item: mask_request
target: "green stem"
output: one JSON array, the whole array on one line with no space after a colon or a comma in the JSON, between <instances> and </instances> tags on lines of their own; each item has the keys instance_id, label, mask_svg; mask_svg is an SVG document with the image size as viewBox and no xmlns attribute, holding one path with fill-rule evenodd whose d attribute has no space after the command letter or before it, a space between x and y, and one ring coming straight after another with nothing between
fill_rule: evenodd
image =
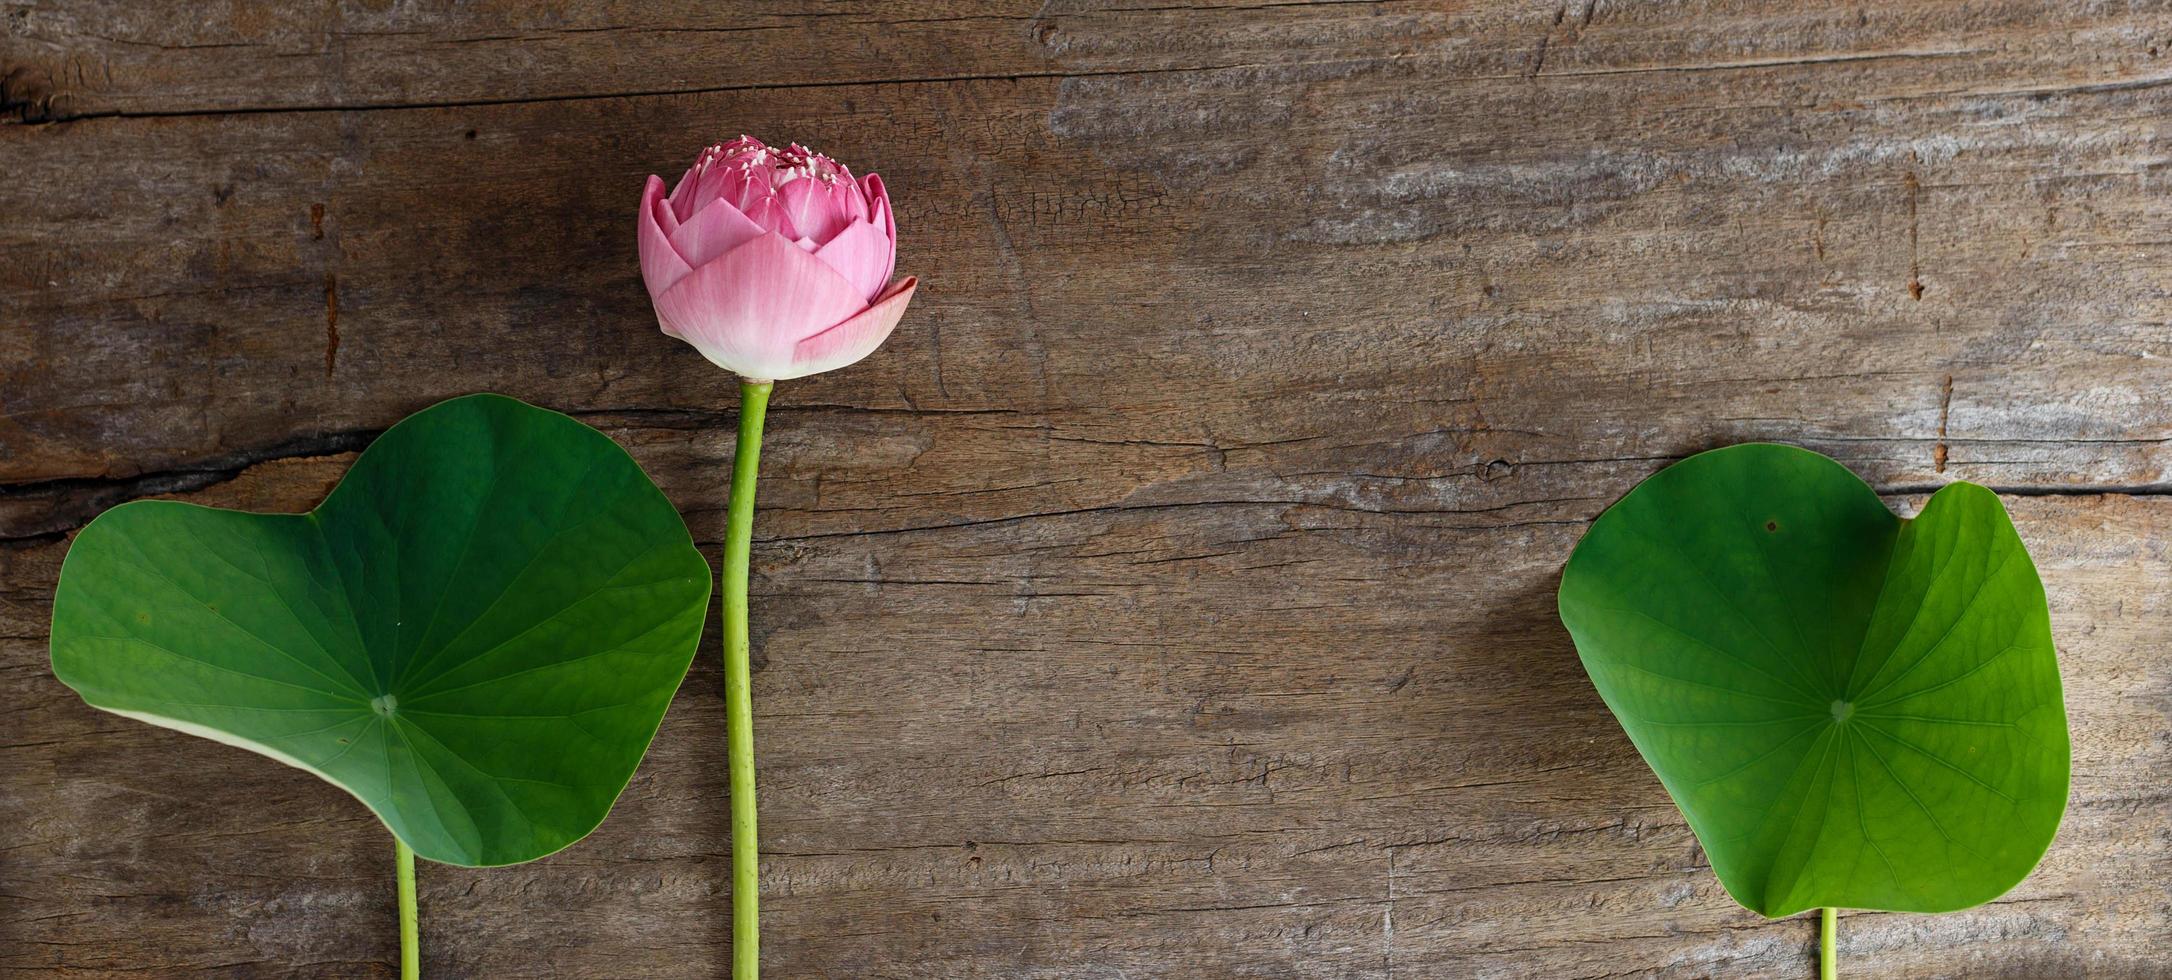
<instances>
[{"instance_id":1,"label":"green stem","mask_svg":"<svg viewBox=\"0 0 2172 980\"><path fill-rule=\"evenodd\" d=\"M1820 980L1837 980L1836 931L1836 909L1831 907L1821 909L1820 968Z\"/></svg>"},{"instance_id":2,"label":"green stem","mask_svg":"<svg viewBox=\"0 0 2172 980\"><path fill-rule=\"evenodd\" d=\"M397 873L398 911L400 934L400 959L402 980L420 980L417 902L415 882L415 855L411 848L395 836Z\"/></svg>"},{"instance_id":3,"label":"green stem","mask_svg":"<svg viewBox=\"0 0 2172 980\"><path fill-rule=\"evenodd\" d=\"M732 844L733 980L755 980L759 971L758 869L759 861L751 699L747 587L758 464L764 417L773 383L741 381L742 409L732 477L722 574L725 675Z\"/></svg>"}]
</instances>

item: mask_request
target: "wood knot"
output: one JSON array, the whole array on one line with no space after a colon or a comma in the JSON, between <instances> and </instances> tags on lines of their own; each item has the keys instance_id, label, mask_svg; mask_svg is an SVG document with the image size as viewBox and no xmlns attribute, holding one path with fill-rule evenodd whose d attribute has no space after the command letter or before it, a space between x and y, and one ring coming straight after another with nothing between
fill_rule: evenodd
<instances>
[{"instance_id":1,"label":"wood knot","mask_svg":"<svg viewBox=\"0 0 2172 980\"><path fill-rule=\"evenodd\" d=\"M8 68L0 77L0 116L12 115L20 122L28 124L54 121L59 118L54 108L57 92L49 74L43 69L26 66Z\"/></svg>"}]
</instances>

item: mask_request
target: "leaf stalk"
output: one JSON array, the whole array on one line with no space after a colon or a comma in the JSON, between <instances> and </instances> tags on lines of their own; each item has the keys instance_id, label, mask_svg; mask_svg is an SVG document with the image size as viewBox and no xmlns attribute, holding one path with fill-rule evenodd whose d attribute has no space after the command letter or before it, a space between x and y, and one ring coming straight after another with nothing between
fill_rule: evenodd
<instances>
[{"instance_id":1,"label":"leaf stalk","mask_svg":"<svg viewBox=\"0 0 2172 980\"><path fill-rule=\"evenodd\" d=\"M1836 929L1836 909L1831 907L1821 909L1820 950L1820 980L1837 980Z\"/></svg>"},{"instance_id":2,"label":"leaf stalk","mask_svg":"<svg viewBox=\"0 0 2172 980\"><path fill-rule=\"evenodd\" d=\"M412 849L395 835L399 929L400 935L400 973L402 980L419 980L420 972L419 961L418 912L416 893L415 855Z\"/></svg>"},{"instance_id":3,"label":"leaf stalk","mask_svg":"<svg viewBox=\"0 0 2172 980\"><path fill-rule=\"evenodd\" d=\"M742 380L740 387L742 407L732 475L722 573L722 616L726 698L732 858L732 955L734 980L757 980L759 969L759 860L751 698L749 621L747 595L757 474L766 407L773 383Z\"/></svg>"}]
</instances>

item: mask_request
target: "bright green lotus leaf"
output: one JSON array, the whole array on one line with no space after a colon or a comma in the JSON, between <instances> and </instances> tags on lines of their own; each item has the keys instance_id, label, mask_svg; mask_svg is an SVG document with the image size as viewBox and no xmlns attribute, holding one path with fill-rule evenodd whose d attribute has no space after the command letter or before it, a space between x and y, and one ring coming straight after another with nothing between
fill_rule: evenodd
<instances>
[{"instance_id":1,"label":"bright green lotus leaf","mask_svg":"<svg viewBox=\"0 0 2172 980\"><path fill-rule=\"evenodd\" d=\"M444 402L408 418L377 439L319 508L302 515L252 514L163 501L130 502L103 514L79 535L67 554L54 604L52 659L55 674L94 707L245 748L312 772L356 796L420 856L445 863L489 867L542 857L581 838L600 824L644 754L694 654L710 593L710 573L674 507L610 438L568 417L496 395L477 395Z\"/></svg>"},{"instance_id":2,"label":"bright green lotus leaf","mask_svg":"<svg viewBox=\"0 0 2172 980\"><path fill-rule=\"evenodd\" d=\"M1597 519L1566 565L1559 594L1560 614L1599 693L1684 814L1725 888L1743 906L1773 918L1820 906L1939 913L1983 903L2005 892L2033 869L2054 836L2069 791L2069 742L2045 595L2032 562L1995 493L1965 482L1943 487L1910 521L1895 517L1863 481L1826 456L1787 446L1742 445L1694 456L1650 478Z\"/></svg>"}]
</instances>

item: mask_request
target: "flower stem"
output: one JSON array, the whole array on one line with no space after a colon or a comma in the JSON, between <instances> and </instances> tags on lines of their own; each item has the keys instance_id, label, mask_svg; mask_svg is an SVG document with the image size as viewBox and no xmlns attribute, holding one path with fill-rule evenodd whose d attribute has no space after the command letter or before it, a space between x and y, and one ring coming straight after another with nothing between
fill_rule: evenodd
<instances>
[{"instance_id":1,"label":"flower stem","mask_svg":"<svg viewBox=\"0 0 2172 980\"><path fill-rule=\"evenodd\" d=\"M418 919L415 879L415 854L406 843L395 836L396 852L398 910L400 937L400 975L403 980L420 980L419 960Z\"/></svg>"},{"instance_id":2,"label":"flower stem","mask_svg":"<svg viewBox=\"0 0 2172 980\"><path fill-rule=\"evenodd\" d=\"M747 587L758 464L766 406L773 383L741 381L742 406L729 501L722 574L725 676L731 819L733 932L732 951L734 980L755 980L759 971L758 867L759 861L751 699Z\"/></svg>"},{"instance_id":3,"label":"flower stem","mask_svg":"<svg viewBox=\"0 0 2172 980\"><path fill-rule=\"evenodd\" d=\"M1821 909L1820 968L1820 980L1837 980L1836 929L1836 909L1831 907Z\"/></svg>"}]
</instances>

